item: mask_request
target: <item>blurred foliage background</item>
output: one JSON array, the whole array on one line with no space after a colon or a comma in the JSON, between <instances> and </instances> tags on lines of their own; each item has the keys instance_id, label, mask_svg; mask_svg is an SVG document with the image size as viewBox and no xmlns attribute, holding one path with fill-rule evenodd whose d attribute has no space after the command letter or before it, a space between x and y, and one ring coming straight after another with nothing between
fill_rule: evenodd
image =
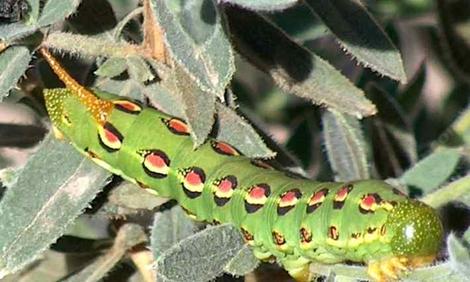
<instances>
[{"instance_id":1,"label":"blurred foliage background","mask_svg":"<svg viewBox=\"0 0 470 282\"><path fill-rule=\"evenodd\" d=\"M154 281L156 275L166 281L183 274L180 281L204 281L229 272L217 280L257 281L289 278L275 265L263 265L252 272L257 263L239 240L228 246L223 237L238 234L229 227L218 227L195 233L202 227L187 219L173 202L140 193L134 186L104 172L74 153L66 144L45 137L50 128L42 96L42 89L62 86L35 50L41 45L51 49L74 78L85 85L136 99L187 120L191 126L195 143L202 144L208 135L227 141L251 157L272 157L274 151L279 153L273 161L297 173L323 181L346 181L359 178L386 179L397 187L439 209L449 235L436 266L413 273L408 279L423 281L448 279L457 281L468 276L469 265L470 179L468 174L470 133L470 0L457 0L295 1L270 0L180 1L147 1L148 7L138 0L1 0L0 5L0 121L0 196L5 195L0 202L0 274L3 281ZM363 267L339 265L317 269L331 281L352 281L366 278ZM216 256L209 266L191 261L204 249L207 256L224 248L231 249L230 257ZM158 38L158 27L166 31L164 56L157 55L158 45L150 37ZM72 200L67 197L78 185L87 187L85 192ZM157 261L157 275L145 267ZM175 251L176 242L186 251L182 256ZM179 261L179 266L173 270L170 261ZM200 65L212 64L209 72ZM90 179L84 185L80 177Z\"/></svg>"}]
</instances>

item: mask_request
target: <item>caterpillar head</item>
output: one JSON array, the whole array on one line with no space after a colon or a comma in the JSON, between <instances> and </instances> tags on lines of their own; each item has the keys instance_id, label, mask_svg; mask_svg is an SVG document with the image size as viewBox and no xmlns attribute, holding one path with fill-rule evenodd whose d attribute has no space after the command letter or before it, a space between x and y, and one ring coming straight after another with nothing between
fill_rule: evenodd
<instances>
[{"instance_id":1,"label":"caterpillar head","mask_svg":"<svg viewBox=\"0 0 470 282\"><path fill-rule=\"evenodd\" d=\"M412 200L407 200L400 203L392 210L387 219L386 225L393 233L391 240L391 247L394 255L400 257L406 257L412 266L418 266L430 263L435 258L439 251L443 237L443 229L442 224L435 210L421 202Z\"/></svg>"}]
</instances>

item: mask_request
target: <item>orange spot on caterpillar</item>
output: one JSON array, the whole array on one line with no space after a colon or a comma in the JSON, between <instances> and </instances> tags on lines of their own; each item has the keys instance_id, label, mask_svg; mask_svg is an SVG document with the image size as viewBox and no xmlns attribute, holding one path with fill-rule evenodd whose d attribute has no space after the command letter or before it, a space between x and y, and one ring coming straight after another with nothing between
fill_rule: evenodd
<instances>
[{"instance_id":1,"label":"orange spot on caterpillar","mask_svg":"<svg viewBox=\"0 0 470 282\"><path fill-rule=\"evenodd\" d=\"M183 121L182 120L177 118L165 119L162 118L162 120L169 130L173 133L177 135L188 135L190 134L188 125Z\"/></svg>"},{"instance_id":2,"label":"orange spot on caterpillar","mask_svg":"<svg viewBox=\"0 0 470 282\"><path fill-rule=\"evenodd\" d=\"M170 160L164 152L160 150L149 150L151 151L146 151L144 156L144 160L142 164L145 172L148 175L155 178L163 178L167 176L169 172Z\"/></svg>"},{"instance_id":3,"label":"orange spot on caterpillar","mask_svg":"<svg viewBox=\"0 0 470 282\"><path fill-rule=\"evenodd\" d=\"M373 213L382 201L381 197L376 193L371 193L373 194L367 194L363 196L359 205L359 209L361 213L365 214L368 213Z\"/></svg>"},{"instance_id":4,"label":"orange spot on caterpillar","mask_svg":"<svg viewBox=\"0 0 470 282\"><path fill-rule=\"evenodd\" d=\"M203 170L201 168L197 167L190 167L192 168L185 169L183 172L183 179L182 186L185 193L189 198L193 199L199 197L202 193L204 186L205 178L205 174Z\"/></svg>"},{"instance_id":5,"label":"orange spot on caterpillar","mask_svg":"<svg viewBox=\"0 0 470 282\"><path fill-rule=\"evenodd\" d=\"M278 205L277 210L278 215L283 215L290 211L290 210L294 208L298 201L302 196L302 194L300 190L296 188L287 191L281 194L280 197Z\"/></svg>"},{"instance_id":6,"label":"orange spot on caterpillar","mask_svg":"<svg viewBox=\"0 0 470 282\"><path fill-rule=\"evenodd\" d=\"M104 126L99 126L98 129L98 138L100 143L103 148L109 152L114 152L120 149L122 145L122 142L124 138L120 132L110 123L109 122L105 122Z\"/></svg>"},{"instance_id":7,"label":"orange spot on caterpillar","mask_svg":"<svg viewBox=\"0 0 470 282\"><path fill-rule=\"evenodd\" d=\"M231 145L224 142L218 141L211 141L211 145L214 151L218 153L223 155L234 156L239 156L240 154L240 152L232 146Z\"/></svg>"},{"instance_id":8,"label":"orange spot on caterpillar","mask_svg":"<svg viewBox=\"0 0 470 282\"><path fill-rule=\"evenodd\" d=\"M245 198L245 208L248 213L253 213L260 209L265 203L267 200L271 192L270 187L269 185L265 183L260 183L262 184L257 184L249 188L248 193Z\"/></svg>"},{"instance_id":9,"label":"orange spot on caterpillar","mask_svg":"<svg viewBox=\"0 0 470 282\"><path fill-rule=\"evenodd\" d=\"M214 200L218 207L219 206L223 206L229 201L233 194L233 190L237 187L238 183L236 177L232 175L229 175L225 177L215 181L213 184L215 192L214 193Z\"/></svg>"},{"instance_id":10,"label":"orange spot on caterpillar","mask_svg":"<svg viewBox=\"0 0 470 282\"><path fill-rule=\"evenodd\" d=\"M340 209L343 207L347 197L348 196L350 191L353 189L353 186L350 184L343 187L341 187L335 195L333 202L333 208L336 209Z\"/></svg>"},{"instance_id":11,"label":"orange spot on caterpillar","mask_svg":"<svg viewBox=\"0 0 470 282\"><path fill-rule=\"evenodd\" d=\"M141 112L142 111L142 107L136 103L126 100L115 100L111 102L115 105L113 106L118 110L131 114L137 114Z\"/></svg>"},{"instance_id":12,"label":"orange spot on caterpillar","mask_svg":"<svg viewBox=\"0 0 470 282\"><path fill-rule=\"evenodd\" d=\"M265 169L272 169L274 168L265 162L261 160L253 159L249 162L251 162L251 164L257 167Z\"/></svg>"},{"instance_id":13,"label":"orange spot on caterpillar","mask_svg":"<svg viewBox=\"0 0 470 282\"><path fill-rule=\"evenodd\" d=\"M307 208L307 213L311 213L313 212L322 204L326 197L328 193L328 189L326 188L322 188L322 189L314 193L311 197L308 203Z\"/></svg>"}]
</instances>

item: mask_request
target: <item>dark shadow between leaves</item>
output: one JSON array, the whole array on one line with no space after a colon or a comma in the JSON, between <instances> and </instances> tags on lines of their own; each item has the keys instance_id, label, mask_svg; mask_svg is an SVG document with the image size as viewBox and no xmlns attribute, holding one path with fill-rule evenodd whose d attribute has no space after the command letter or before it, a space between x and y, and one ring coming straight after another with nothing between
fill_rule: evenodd
<instances>
[{"instance_id":1,"label":"dark shadow between leaves","mask_svg":"<svg viewBox=\"0 0 470 282\"><path fill-rule=\"evenodd\" d=\"M308 79L310 74L314 70L314 65L311 54L305 49L292 40L284 33L278 29L265 18L254 12L242 9L232 6L226 6L225 9L229 22L230 30L234 38L234 43L239 52L246 56L257 66L268 71L271 69L280 68L287 73L290 78L296 83L301 82Z\"/></svg>"}]
</instances>

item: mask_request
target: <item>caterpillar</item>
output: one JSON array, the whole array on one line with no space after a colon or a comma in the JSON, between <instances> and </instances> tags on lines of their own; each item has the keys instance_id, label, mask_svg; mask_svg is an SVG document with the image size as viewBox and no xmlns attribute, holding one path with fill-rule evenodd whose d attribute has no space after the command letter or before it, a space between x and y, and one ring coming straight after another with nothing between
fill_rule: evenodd
<instances>
[{"instance_id":1,"label":"caterpillar","mask_svg":"<svg viewBox=\"0 0 470 282\"><path fill-rule=\"evenodd\" d=\"M371 278L378 281L396 280L406 270L431 263L438 253L443 237L443 227L435 210L421 202L409 198L384 182L376 180L363 180L346 183L320 182L295 177L273 168L262 161L244 157L234 146L211 138L198 149L194 150L188 125L182 120L141 105L137 102L108 93L86 89L70 77L48 51L42 48L40 52L60 79L64 82L67 88L45 89L44 94L46 107L57 136L68 140L75 148L101 166L146 190L151 193L174 199L190 214L196 219L216 223L232 223L238 228L258 259L271 261L274 257L297 281L307 281L312 278L309 273L309 264L313 262L332 264L347 261L366 263Z\"/></svg>"}]
</instances>

